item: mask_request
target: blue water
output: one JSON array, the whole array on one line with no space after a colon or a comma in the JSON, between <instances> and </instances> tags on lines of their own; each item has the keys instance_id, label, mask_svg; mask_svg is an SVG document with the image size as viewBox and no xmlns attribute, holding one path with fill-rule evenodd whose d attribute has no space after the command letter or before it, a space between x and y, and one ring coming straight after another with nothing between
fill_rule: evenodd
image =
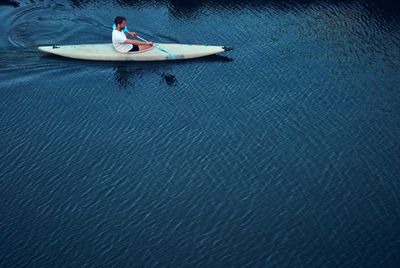
<instances>
[{"instance_id":1,"label":"blue water","mask_svg":"<svg viewBox=\"0 0 400 268\"><path fill-rule=\"evenodd\" d=\"M24 1L6 0L0 3L0 267L398 267L400 259L400 8L398 1L211 1L116 1ZM116 15L126 15L130 29L155 42L227 45L235 48L232 52L202 59L177 62L142 63L88 62L47 55L37 51L36 46L109 42L112 22ZM176 77L174 81L165 80L165 74Z\"/></svg>"}]
</instances>

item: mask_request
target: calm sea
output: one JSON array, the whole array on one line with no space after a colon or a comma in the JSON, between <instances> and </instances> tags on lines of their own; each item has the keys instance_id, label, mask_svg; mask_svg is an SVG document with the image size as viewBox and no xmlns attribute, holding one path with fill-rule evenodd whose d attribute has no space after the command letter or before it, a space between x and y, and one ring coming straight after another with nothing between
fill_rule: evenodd
<instances>
[{"instance_id":1,"label":"calm sea","mask_svg":"<svg viewBox=\"0 0 400 268\"><path fill-rule=\"evenodd\" d=\"M260 1L166 0L162 1L86 0L0 0L0 267L399 267L400 255L400 6L399 1L336 0ZM220 45L233 46L233 52L196 60L151 63L119 62L90 62L47 55L37 50L40 45L111 43L111 26L116 15L127 16L129 29L154 42Z\"/></svg>"}]
</instances>

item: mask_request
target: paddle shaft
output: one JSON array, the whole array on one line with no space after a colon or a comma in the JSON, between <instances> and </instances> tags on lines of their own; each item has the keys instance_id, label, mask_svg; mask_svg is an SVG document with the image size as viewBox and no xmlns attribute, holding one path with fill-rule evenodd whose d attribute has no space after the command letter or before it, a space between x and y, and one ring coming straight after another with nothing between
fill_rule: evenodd
<instances>
[{"instance_id":1,"label":"paddle shaft","mask_svg":"<svg viewBox=\"0 0 400 268\"><path fill-rule=\"evenodd\" d=\"M150 42L145 39L140 37L141 36L136 35L137 38L144 42Z\"/></svg>"},{"instance_id":2,"label":"paddle shaft","mask_svg":"<svg viewBox=\"0 0 400 268\"><path fill-rule=\"evenodd\" d=\"M167 51L165 49L161 48L155 44L153 42L153 46L160 50L161 51L167 54L170 58L175 59L176 59L174 55L173 55ZM140 37L141 36L136 35L137 38L144 42L150 42L145 39Z\"/></svg>"}]
</instances>

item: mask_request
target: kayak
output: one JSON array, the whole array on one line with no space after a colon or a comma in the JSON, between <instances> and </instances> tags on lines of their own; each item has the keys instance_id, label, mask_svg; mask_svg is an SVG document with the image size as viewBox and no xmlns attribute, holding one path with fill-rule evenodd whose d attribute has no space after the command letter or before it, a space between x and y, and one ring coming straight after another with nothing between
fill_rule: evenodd
<instances>
[{"instance_id":1,"label":"kayak","mask_svg":"<svg viewBox=\"0 0 400 268\"><path fill-rule=\"evenodd\" d=\"M87 60L110 61L158 61L171 60L192 59L212 55L231 50L231 48L220 46L194 45L178 44L171 44L155 43L154 46L146 50L136 52L122 53L116 51L111 43L106 44L88 44L76 45L54 46L42 46L38 47L39 50L45 52L69 58Z\"/></svg>"}]
</instances>

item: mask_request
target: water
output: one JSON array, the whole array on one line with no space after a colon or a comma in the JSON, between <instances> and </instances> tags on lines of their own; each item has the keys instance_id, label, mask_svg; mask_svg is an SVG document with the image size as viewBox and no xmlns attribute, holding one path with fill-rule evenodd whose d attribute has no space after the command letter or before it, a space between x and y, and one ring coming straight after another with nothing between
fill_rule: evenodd
<instances>
[{"instance_id":1,"label":"water","mask_svg":"<svg viewBox=\"0 0 400 268\"><path fill-rule=\"evenodd\" d=\"M177 1L12 1L0 2L0 195L0 267L299 267L396 267L400 261L400 168L400 7L396 1ZM67 59L43 54L35 48L40 45L56 44L104 43L110 41L110 28L115 15L126 15L130 29L148 39L161 42L230 45L236 49L220 56L182 62L140 63L90 62ZM171 81L165 79L166 74L176 77Z\"/></svg>"}]
</instances>

